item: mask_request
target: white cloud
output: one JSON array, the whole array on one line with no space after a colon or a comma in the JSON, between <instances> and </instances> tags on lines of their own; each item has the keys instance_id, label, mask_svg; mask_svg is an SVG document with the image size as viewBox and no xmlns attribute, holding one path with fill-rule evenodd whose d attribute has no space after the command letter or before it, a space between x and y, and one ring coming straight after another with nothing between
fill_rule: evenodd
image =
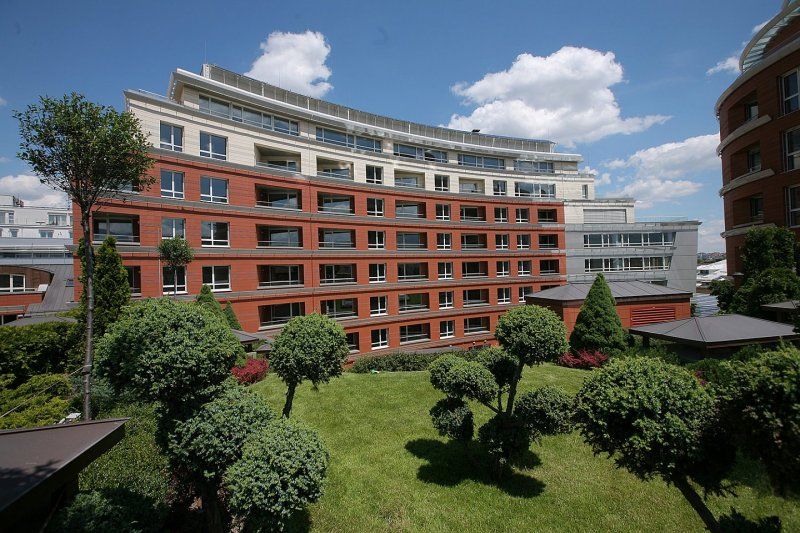
<instances>
[{"instance_id":1,"label":"white cloud","mask_svg":"<svg viewBox=\"0 0 800 533\"><path fill-rule=\"evenodd\" d=\"M551 139L571 147L580 142L592 142L610 135L636 133L670 119L662 115L623 118L617 101L610 87L623 81L623 69L613 53L567 46L546 57L524 53L519 55L507 70L487 74L481 79L471 84L460 82L451 88L454 93L465 98L465 104L478 106L469 115L452 114L448 127L465 130L480 128L482 132L525 137Z\"/></svg>"},{"instance_id":2,"label":"white cloud","mask_svg":"<svg viewBox=\"0 0 800 533\"><path fill-rule=\"evenodd\" d=\"M32 175L22 174L16 175L7 175L0 178L0 193L12 195L24 201L26 205L39 206L67 206L68 203L66 195L47 186L42 184L37 176Z\"/></svg>"},{"instance_id":3,"label":"white cloud","mask_svg":"<svg viewBox=\"0 0 800 533\"><path fill-rule=\"evenodd\" d=\"M9 158L2 156L0 156L0 164L9 162L10 160Z\"/></svg>"},{"instance_id":4,"label":"white cloud","mask_svg":"<svg viewBox=\"0 0 800 533\"><path fill-rule=\"evenodd\" d=\"M752 34L755 34L767 25L770 19L769 19L765 21L759 24L758 24L752 28Z\"/></svg>"},{"instance_id":5,"label":"white cloud","mask_svg":"<svg viewBox=\"0 0 800 533\"><path fill-rule=\"evenodd\" d=\"M698 250L706 252L721 251L725 252L725 245L724 240L720 235L724 230L724 219L711 219L709 220L703 220L701 225L698 230Z\"/></svg>"},{"instance_id":6,"label":"white cloud","mask_svg":"<svg viewBox=\"0 0 800 533\"><path fill-rule=\"evenodd\" d=\"M8 103L7 102L4 98L0 97L0 106L4 106Z\"/></svg>"},{"instance_id":7,"label":"white cloud","mask_svg":"<svg viewBox=\"0 0 800 533\"><path fill-rule=\"evenodd\" d=\"M312 97L322 97L334 87L327 81L332 73L330 69L325 63L332 47L326 43L323 33L307 31L303 33L273 32L260 45L263 54L255 60L246 75Z\"/></svg>"},{"instance_id":8,"label":"white cloud","mask_svg":"<svg viewBox=\"0 0 800 533\"><path fill-rule=\"evenodd\" d=\"M714 66L708 69L705 73L709 76L719 73L728 73L737 75L741 72L739 66L739 58L741 54L741 50L740 52L721 60Z\"/></svg>"},{"instance_id":9,"label":"white cloud","mask_svg":"<svg viewBox=\"0 0 800 533\"><path fill-rule=\"evenodd\" d=\"M614 160L604 165L608 168L619 170L630 169L633 177L612 196L630 196L635 198L640 207L649 207L655 203L672 201L677 198L691 195L702 189L702 184L692 179L698 174L719 169L720 163L716 153L716 147L720 141L717 133L689 138L679 142L672 142L638 151L628 158Z\"/></svg>"},{"instance_id":10,"label":"white cloud","mask_svg":"<svg viewBox=\"0 0 800 533\"><path fill-rule=\"evenodd\" d=\"M609 185L611 182L611 177L610 173L606 172L601 174L599 178L594 182L598 186L602 186Z\"/></svg>"}]
</instances>

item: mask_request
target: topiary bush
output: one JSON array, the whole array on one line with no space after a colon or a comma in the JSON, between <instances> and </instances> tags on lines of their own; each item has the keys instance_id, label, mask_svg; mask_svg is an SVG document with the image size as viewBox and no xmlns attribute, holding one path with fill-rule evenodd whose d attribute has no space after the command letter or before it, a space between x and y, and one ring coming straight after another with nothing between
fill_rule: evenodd
<instances>
[{"instance_id":1,"label":"topiary bush","mask_svg":"<svg viewBox=\"0 0 800 533\"><path fill-rule=\"evenodd\" d=\"M558 359L557 364L568 368L585 369L591 369L600 367L607 362L608 356L597 350L580 349L574 353L568 352L564 354Z\"/></svg>"},{"instance_id":2,"label":"topiary bush","mask_svg":"<svg viewBox=\"0 0 800 533\"><path fill-rule=\"evenodd\" d=\"M598 273L582 305L569 339L570 347L573 352L577 352L581 350L602 351L606 353L611 350L623 350L626 346L626 334L616 310L616 304L609 287L602 273Z\"/></svg>"},{"instance_id":3,"label":"topiary bush","mask_svg":"<svg viewBox=\"0 0 800 533\"><path fill-rule=\"evenodd\" d=\"M247 358L245 364L242 366L235 366L231 369L231 373L238 383L244 385L252 384L262 381L265 377L268 371L269 366L267 361L263 359Z\"/></svg>"},{"instance_id":4,"label":"topiary bush","mask_svg":"<svg viewBox=\"0 0 800 533\"><path fill-rule=\"evenodd\" d=\"M443 354L441 353L430 353L403 352L383 355L365 356L356 359L350 369L351 372L358 373L368 373L373 371L386 372L415 371L421 371L426 370L431 363Z\"/></svg>"},{"instance_id":5,"label":"topiary bush","mask_svg":"<svg viewBox=\"0 0 800 533\"><path fill-rule=\"evenodd\" d=\"M228 495L228 507L244 524L246 530L281 531L291 517L310 503L316 502L323 495L323 484L329 461L329 455L316 433L286 419L281 419L272 423L269 430L256 433L245 443L241 458L228 469L225 475L225 485Z\"/></svg>"},{"instance_id":6,"label":"topiary bush","mask_svg":"<svg viewBox=\"0 0 800 533\"><path fill-rule=\"evenodd\" d=\"M514 411L515 416L526 424L534 438L538 440L542 436L556 435L570 432L572 428L573 404L573 398L560 388L549 385L532 390L521 395L515 402Z\"/></svg>"},{"instance_id":7,"label":"topiary bush","mask_svg":"<svg viewBox=\"0 0 800 533\"><path fill-rule=\"evenodd\" d=\"M534 305L527 305L514 308L506 312L497 323L495 336L504 350L518 359L522 365L534 365L546 362L553 362L559 356L567 351L566 330L564 323L557 315L548 309Z\"/></svg>"},{"instance_id":8,"label":"topiary bush","mask_svg":"<svg viewBox=\"0 0 800 533\"><path fill-rule=\"evenodd\" d=\"M447 397L436 403L430 410L430 414L434 427L440 435L459 441L468 441L473 438L474 430L474 425L473 414L466 402L462 399L458 398Z\"/></svg>"}]
</instances>

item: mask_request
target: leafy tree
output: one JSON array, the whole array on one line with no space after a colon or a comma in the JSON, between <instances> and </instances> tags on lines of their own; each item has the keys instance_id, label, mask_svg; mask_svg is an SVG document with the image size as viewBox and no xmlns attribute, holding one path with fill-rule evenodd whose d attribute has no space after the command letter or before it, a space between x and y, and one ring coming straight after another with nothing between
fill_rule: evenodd
<instances>
[{"instance_id":1,"label":"leafy tree","mask_svg":"<svg viewBox=\"0 0 800 533\"><path fill-rule=\"evenodd\" d=\"M184 267L190 263L194 257L193 251L187 240L179 237L163 239L159 242L158 249L160 259L171 269L174 275L175 268ZM174 283L174 294L177 294L177 283Z\"/></svg>"},{"instance_id":2,"label":"leafy tree","mask_svg":"<svg viewBox=\"0 0 800 533\"><path fill-rule=\"evenodd\" d=\"M741 449L764 464L773 487L783 496L791 482L796 481L800 475L800 378L800 351L793 347L787 346L773 352L769 352L747 362L732 362L726 364L726 379L719 393L726 425L732 429L735 440Z\"/></svg>"},{"instance_id":3,"label":"leafy tree","mask_svg":"<svg viewBox=\"0 0 800 533\"><path fill-rule=\"evenodd\" d=\"M744 279L745 283L751 278L768 269L777 268L795 270L796 239L794 233L787 228L770 226L752 228L746 234L741 256Z\"/></svg>"},{"instance_id":4,"label":"leafy tree","mask_svg":"<svg viewBox=\"0 0 800 533\"><path fill-rule=\"evenodd\" d=\"M71 352L75 345L81 344L81 334L76 325L65 322L49 322L26 326L0 327L0 376L9 374L12 378L7 386L15 387L37 374L70 372L78 368L81 363L80 358L74 358Z\"/></svg>"},{"instance_id":5,"label":"leafy tree","mask_svg":"<svg viewBox=\"0 0 800 533\"><path fill-rule=\"evenodd\" d=\"M757 317L765 317L766 313L761 309L762 305L800 298L800 277L791 270L784 268L769 268L751 277L737 290L729 307L731 312L744 314Z\"/></svg>"},{"instance_id":6,"label":"leafy tree","mask_svg":"<svg viewBox=\"0 0 800 533\"><path fill-rule=\"evenodd\" d=\"M723 477L733 464L735 453L719 423L715 401L711 394L686 370L653 358L627 358L612 361L602 369L595 371L584 384L576 398L576 421L586 441L597 454L606 453L620 466L643 480L658 476L679 489L711 531L720 531L717 521L688 480L693 480L709 491L721 490Z\"/></svg>"},{"instance_id":7,"label":"leafy tree","mask_svg":"<svg viewBox=\"0 0 800 533\"><path fill-rule=\"evenodd\" d=\"M84 242L91 242L92 216L102 198L118 197L124 187L145 188L155 180L146 174L152 163L147 153L149 145L146 135L141 131L139 120L130 112L121 113L112 108L91 103L81 95L73 93L59 99L40 97L39 103L30 105L23 111L16 111L12 114L19 122L21 142L18 157L27 163L43 184L65 193L80 208L80 221ZM86 346L83 372L83 415L85 420L90 419L90 382L93 354L95 296L94 281L94 249L87 245L84 249L86 270Z\"/></svg>"},{"instance_id":8,"label":"leafy tree","mask_svg":"<svg viewBox=\"0 0 800 533\"><path fill-rule=\"evenodd\" d=\"M315 386L321 383L327 383L331 378L341 376L342 366L347 357L349 350L344 329L337 323L328 317L317 313L292 318L275 339L270 354L270 367L287 385L286 401L282 413L284 417L289 418L297 385L308 379Z\"/></svg>"},{"instance_id":9,"label":"leafy tree","mask_svg":"<svg viewBox=\"0 0 800 533\"><path fill-rule=\"evenodd\" d=\"M732 280L724 279L712 281L709 285L709 290L711 294L717 297L717 301L720 311L724 313L729 311L736 291L735 285Z\"/></svg>"},{"instance_id":10,"label":"leafy tree","mask_svg":"<svg viewBox=\"0 0 800 533\"><path fill-rule=\"evenodd\" d=\"M515 401L517 387L525 366L554 360L567 350L566 334L563 322L552 311L536 306L525 306L510 310L499 319L495 334L502 347L493 347L482 350L472 362L452 354L443 355L429 365L431 384L447 396L430 409L431 420L440 435L464 442L470 441L474 434L474 416L466 400L475 401L489 408L495 415L478 430L478 438L492 459L496 474L502 475L519 456L528 449L532 440L566 431L570 425L564 420L569 418L571 400L564 392L553 387L545 387L522 395Z\"/></svg>"},{"instance_id":11,"label":"leafy tree","mask_svg":"<svg viewBox=\"0 0 800 533\"><path fill-rule=\"evenodd\" d=\"M130 289L127 272L124 267L120 256L116 249L116 239L110 236L105 239L100 247L95 253L94 291L95 295L94 334L98 338L104 334L110 324L117 320L121 313L123 308L130 303ZM81 303L78 320L83 329L86 324L87 296L85 290L81 295ZM81 281L86 284L86 272L84 268L81 274Z\"/></svg>"},{"instance_id":12,"label":"leafy tree","mask_svg":"<svg viewBox=\"0 0 800 533\"><path fill-rule=\"evenodd\" d=\"M256 433L245 444L241 458L228 469L225 478L225 486L229 495L229 506L232 512L243 520L246 530L281 531L293 514L310 503L317 502L323 493L323 483L329 461L329 455L316 433L286 419L281 419L272 423L268 431Z\"/></svg>"},{"instance_id":13,"label":"leafy tree","mask_svg":"<svg viewBox=\"0 0 800 533\"><path fill-rule=\"evenodd\" d=\"M216 316L221 319L224 323L228 324L228 320L220 303L216 299L209 286L204 284L202 285L200 293L196 296L196 302L210 311Z\"/></svg>"},{"instance_id":14,"label":"leafy tree","mask_svg":"<svg viewBox=\"0 0 800 533\"><path fill-rule=\"evenodd\" d=\"M223 311L227 322L232 329L241 330L242 327L237 317L230 301L228 301Z\"/></svg>"},{"instance_id":15,"label":"leafy tree","mask_svg":"<svg viewBox=\"0 0 800 533\"><path fill-rule=\"evenodd\" d=\"M609 287L602 273L598 273L582 305L572 332L569 339L570 346L573 352L577 352L581 350L598 350L602 351L621 350L626 347L626 336L619 317L616 311L616 304Z\"/></svg>"},{"instance_id":16,"label":"leafy tree","mask_svg":"<svg viewBox=\"0 0 800 533\"><path fill-rule=\"evenodd\" d=\"M0 378L0 414L6 414L0 420L0 430L40 426L54 424L68 414L70 401L73 396L73 392L68 378L63 374L40 374L33 376L27 381L15 388L10 388L11 382L8 377Z\"/></svg>"}]
</instances>

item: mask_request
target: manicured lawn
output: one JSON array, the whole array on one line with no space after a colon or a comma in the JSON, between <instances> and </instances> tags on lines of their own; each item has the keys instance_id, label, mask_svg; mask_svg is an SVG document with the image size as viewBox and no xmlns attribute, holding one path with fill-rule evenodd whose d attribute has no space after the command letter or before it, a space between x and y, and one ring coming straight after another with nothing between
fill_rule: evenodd
<instances>
[{"instance_id":1,"label":"manicured lawn","mask_svg":"<svg viewBox=\"0 0 800 533\"><path fill-rule=\"evenodd\" d=\"M311 508L308 520L313 531L596 531L702 531L702 524L677 490L657 480L643 482L616 468L606 457L595 457L577 434L548 438L533 447L528 467L500 485L491 484L480 458L460 445L448 443L433 431L427 411L441 396L429 385L427 372L348 374L315 391L307 384L298 390L291 416L317 429L332 452L325 497ZM717 516L730 512L732 505L751 519L776 514L782 518L784 531L800 531L800 507L795 500L785 500L769 495L764 479L754 464L743 464L736 470L736 498L711 497L710 506ZM545 383L559 385L574 394L588 373L548 365L527 371L520 387L523 391ZM255 386L278 410L282 405L285 386L273 375ZM480 424L488 418L488 410L474 406Z\"/></svg>"}]
</instances>

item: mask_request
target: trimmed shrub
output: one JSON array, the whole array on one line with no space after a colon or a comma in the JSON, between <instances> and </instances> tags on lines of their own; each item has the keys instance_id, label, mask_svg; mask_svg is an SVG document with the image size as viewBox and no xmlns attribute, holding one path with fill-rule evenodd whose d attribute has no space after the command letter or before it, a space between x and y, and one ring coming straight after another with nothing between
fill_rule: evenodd
<instances>
[{"instance_id":1,"label":"trimmed shrub","mask_svg":"<svg viewBox=\"0 0 800 533\"><path fill-rule=\"evenodd\" d=\"M239 384L246 385L256 383L262 381L265 377L268 371L268 363L266 360L253 358L247 358L245 364L242 366L234 366L230 371Z\"/></svg>"},{"instance_id":2,"label":"trimmed shrub","mask_svg":"<svg viewBox=\"0 0 800 533\"><path fill-rule=\"evenodd\" d=\"M73 370L81 365L81 358L72 354L75 347L81 344L81 333L76 324L64 322L52 322L25 326L12 326L0 327L0 375L10 375L14 378L8 386L17 386L36 374L41 374L67 372Z\"/></svg>"},{"instance_id":3,"label":"trimmed shrub","mask_svg":"<svg viewBox=\"0 0 800 533\"><path fill-rule=\"evenodd\" d=\"M440 356L430 364L429 368L430 376L430 380L433 387L444 392L448 379L448 374L453 367L464 361L463 359L453 354L447 354Z\"/></svg>"},{"instance_id":4,"label":"trimmed shrub","mask_svg":"<svg viewBox=\"0 0 800 533\"><path fill-rule=\"evenodd\" d=\"M356 359L350 369L351 372L358 373L368 373L372 371L387 372L414 371L422 371L427 370L430 364L435 360L445 354L442 353L432 353L403 352L383 355L366 356ZM455 354L462 352L453 352Z\"/></svg>"},{"instance_id":5,"label":"trimmed shrub","mask_svg":"<svg viewBox=\"0 0 800 533\"><path fill-rule=\"evenodd\" d=\"M236 315L231 303L227 302L226 306L223 312L227 322L232 329L241 330L242 327Z\"/></svg>"},{"instance_id":6,"label":"trimmed shrub","mask_svg":"<svg viewBox=\"0 0 800 533\"><path fill-rule=\"evenodd\" d=\"M566 329L562 320L552 311L543 307L534 305L527 305L514 308L502 315L498 321L495 332L495 337L506 351L519 359L520 363L524 365L533 365L545 362L553 362L569 348L566 339Z\"/></svg>"},{"instance_id":7,"label":"trimmed shrub","mask_svg":"<svg viewBox=\"0 0 800 533\"><path fill-rule=\"evenodd\" d=\"M203 284L196 298L196 302L212 312L212 313L226 324L228 324L228 320L221 305L216 298L208 285Z\"/></svg>"},{"instance_id":8,"label":"trimmed shrub","mask_svg":"<svg viewBox=\"0 0 800 533\"><path fill-rule=\"evenodd\" d=\"M498 387L502 390L506 390L515 379L518 366L520 361L515 357L499 347L490 347L478 351L475 361L481 364L489 370L493 376Z\"/></svg>"},{"instance_id":9,"label":"trimmed shrub","mask_svg":"<svg viewBox=\"0 0 800 533\"><path fill-rule=\"evenodd\" d=\"M599 368L608 361L608 356L597 350L581 349L574 353L567 352L560 357L557 362L558 365L570 368L585 369Z\"/></svg>"},{"instance_id":10,"label":"trimmed shrub","mask_svg":"<svg viewBox=\"0 0 800 533\"><path fill-rule=\"evenodd\" d=\"M225 476L225 484L228 494L228 505L233 514L243 521L247 530L262 530L269 531L282 530L292 515L310 503L316 502L323 495L323 484L329 460L329 455L316 433L285 419L281 419L272 423L267 430L256 433L245 443L242 457L229 468Z\"/></svg>"},{"instance_id":11,"label":"trimmed shrub","mask_svg":"<svg viewBox=\"0 0 800 533\"><path fill-rule=\"evenodd\" d=\"M429 412L434 427L440 435L454 440L463 441L468 441L473 438L474 428L473 413L465 401L459 398L448 397L441 400L434 405Z\"/></svg>"},{"instance_id":12,"label":"trimmed shrub","mask_svg":"<svg viewBox=\"0 0 800 533\"><path fill-rule=\"evenodd\" d=\"M535 438L542 436L555 435L568 432L572 430L573 398L560 388L547 385L522 394L516 401L514 408L514 415L529 428Z\"/></svg>"},{"instance_id":13,"label":"trimmed shrub","mask_svg":"<svg viewBox=\"0 0 800 533\"><path fill-rule=\"evenodd\" d=\"M610 350L623 350L626 346L626 335L616 310L615 301L602 273L598 273L582 305L569 340L571 351L576 352L583 350L597 350L606 352Z\"/></svg>"},{"instance_id":14,"label":"trimmed shrub","mask_svg":"<svg viewBox=\"0 0 800 533\"><path fill-rule=\"evenodd\" d=\"M473 400L485 403L493 401L497 397L498 386L489 370L480 363L472 361L461 360L451 366L442 384L442 390L448 397L459 398L466 397Z\"/></svg>"},{"instance_id":15,"label":"trimmed shrub","mask_svg":"<svg viewBox=\"0 0 800 533\"><path fill-rule=\"evenodd\" d=\"M478 430L478 441L483 445L493 462L498 474L502 473L528 450L532 441L532 435L529 426L515 416L508 417L498 414L493 417Z\"/></svg>"},{"instance_id":16,"label":"trimmed shrub","mask_svg":"<svg viewBox=\"0 0 800 533\"><path fill-rule=\"evenodd\" d=\"M64 374L42 374L33 376L27 381L15 389L8 388L9 380L0 381L0 413L5 413L13 408L17 409L0 419L0 429L13 429L55 424L69 413L70 398L74 395L69 380Z\"/></svg>"}]
</instances>

